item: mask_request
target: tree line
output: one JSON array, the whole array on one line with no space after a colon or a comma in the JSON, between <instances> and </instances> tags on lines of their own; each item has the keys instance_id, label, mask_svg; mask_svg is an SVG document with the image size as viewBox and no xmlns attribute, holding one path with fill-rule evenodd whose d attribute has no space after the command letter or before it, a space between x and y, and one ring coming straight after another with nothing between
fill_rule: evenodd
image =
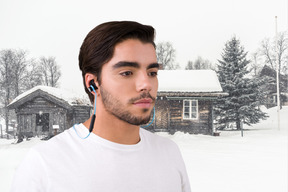
<instances>
[{"instance_id":1,"label":"tree line","mask_svg":"<svg viewBox=\"0 0 288 192\"><path fill-rule=\"evenodd\" d=\"M38 85L44 85L54 87L58 86L61 75L60 68L56 61L56 57L45 57L43 56L38 59L28 58L28 54L27 51L20 49L4 49L0 51L0 117L4 116L6 127L6 131L8 131L9 116L9 112L7 106L12 100L22 93Z\"/></svg>"},{"instance_id":2,"label":"tree line","mask_svg":"<svg viewBox=\"0 0 288 192\"><path fill-rule=\"evenodd\" d=\"M254 76L259 75L260 72L264 65L267 65L274 70L276 70L276 61L279 65L279 73L283 74L287 74L288 70L287 64L288 60L288 56L287 49L288 45L287 32L279 32L277 36L277 43L275 38L266 38L262 40L258 49L251 53L246 55L249 60L248 68L250 73ZM176 60L176 50L171 42L167 41L165 42L161 42L157 43L156 47L156 51L157 57L159 63L163 64L163 70L171 70L180 69L180 65ZM187 63L185 67L186 70L211 69L216 71L219 63L213 63L207 59L200 56L198 56L194 61L190 60Z\"/></svg>"}]
</instances>

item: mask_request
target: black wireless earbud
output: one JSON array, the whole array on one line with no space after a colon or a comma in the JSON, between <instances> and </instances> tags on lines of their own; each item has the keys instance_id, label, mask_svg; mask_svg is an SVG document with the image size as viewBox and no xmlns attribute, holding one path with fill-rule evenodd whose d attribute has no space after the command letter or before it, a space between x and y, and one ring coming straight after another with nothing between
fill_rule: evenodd
<instances>
[{"instance_id":1,"label":"black wireless earbud","mask_svg":"<svg viewBox=\"0 0 288 192\"><path fill-rule=\"evenodd\" d=\"M94 110L94 114L92 116L89 128L89 129L90 134L93 130L94 124L96 117L96 101L97 95L96 91L98 88L95 83L94 80L91 80L89 83L90 86L88 88L90 92L94 92L95 93Z\"/></svg>"},{"instance_id":2,"label":"black wireless earbud","mask_svg":"<svg viewBox=\"0 0 288 192\"><path fill-rule=\"evenodd\" d=\"M95 83L94 80L91 80L89 83L90 86L88 88L90 92L94 92L93 91L98 89L98 88ZM94 89L93 90L93 88L94 88Z\"/></svg>"}]
</instances>

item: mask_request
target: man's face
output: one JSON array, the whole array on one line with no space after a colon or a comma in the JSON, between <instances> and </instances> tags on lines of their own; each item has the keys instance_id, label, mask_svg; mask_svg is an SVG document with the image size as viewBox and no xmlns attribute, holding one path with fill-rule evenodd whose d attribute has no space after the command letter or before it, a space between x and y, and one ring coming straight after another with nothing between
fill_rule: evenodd
<instances>
[{"instance_id":1,"label":"man's face","mask_svg":"<svg viewBox=\"0 0 288 192\"><path fill-rule=\"evenodd\" d=\"M155 47L150 43L142 43L141 41L134 39L128 39L116 45L112 59L102 67L100 93L106 111L119 119L124 121L130 124L137 125L148 123L150 119L150 115L154 105L157 94L158 84L157 74L159 66L157 62Z\"/></svg>"}]
</instances>

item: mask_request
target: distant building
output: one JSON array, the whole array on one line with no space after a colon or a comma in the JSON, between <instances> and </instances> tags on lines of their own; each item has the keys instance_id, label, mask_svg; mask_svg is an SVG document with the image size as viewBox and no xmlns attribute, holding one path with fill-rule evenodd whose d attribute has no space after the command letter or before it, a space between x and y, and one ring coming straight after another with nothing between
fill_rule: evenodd
<instances>
[{"instance_id":1,"label":"distant building","mask_svg":"<svg viewBox=\"0 0 288 192\"><path fill-rule=\"evenodd\" d=\"M158 78L159 82L158 94L155 108L156 112L156 116L153 125L148 128L154 131L165 131L172 132L181 131L196 134L214 134L213 121L213 101L218 97L227 96L228 94L223 92L217 76L215 72L211 70L159 70Z\"/></svg>"},{"instance_id":2,"label":"distant building","mask_svg":"<svg viewBox=\"0 0 288 192\"><path fill-rule=\"evenodd\" d=\"M276 75L276 71L270 67L266 65L265 65L260 72L260 77L268 77L268 82L266 82L266 89L267 93L266 98L266 103L264 103L267 108L273 107L277 105L277 94ZM280 97L281 105L288 105L288 76L286 75L279 74L280 86Z\"/></svg>"},{"instance_id":3,"label":"distant building","mask_svg":"<svg viewBox=\"0 0 288 192\"><path fill-rule=\"evenodd\" d=\"M81 123L85 121L90 117L90 113L93 107L92 107L87 99L84 99L74 94L61 89L51 87L43 86L37 86L20 95L13 100L8 106L9 109L14 109L16 113L17 117L17 132L27 136L44 135L53 135L57 128L57 132L61 132L77 123Z\"/></svg>"}]
</instances>

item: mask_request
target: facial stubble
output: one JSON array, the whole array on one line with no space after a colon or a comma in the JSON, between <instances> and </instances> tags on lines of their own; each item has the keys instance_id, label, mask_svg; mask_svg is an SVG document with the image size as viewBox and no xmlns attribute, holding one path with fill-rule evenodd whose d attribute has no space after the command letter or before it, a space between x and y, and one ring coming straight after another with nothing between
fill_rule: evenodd
<instances>
[{"instance_id":1,"label":"facial stubble","mask_svg":"<svg viewBox=\"0 0 288 192\"><path fill-rule=\"evenodd\" d=\"M137 125L137 126L145 124L149 122L151 117L151 113L147 114L147 112L150 110L146 108L141 109L143 115L139 116L136 116L129 112L123 104L115 97L110 93L101 87L100 91L104 107L105 107L106 111L114 116L119 119L133 125ZM131 104L139 99L146 98L151 98L154 102L156 98L150 97L152 96L148 93L144 92L139 97L130 99L127 104Z\"/></svg>"}]
</instances>

